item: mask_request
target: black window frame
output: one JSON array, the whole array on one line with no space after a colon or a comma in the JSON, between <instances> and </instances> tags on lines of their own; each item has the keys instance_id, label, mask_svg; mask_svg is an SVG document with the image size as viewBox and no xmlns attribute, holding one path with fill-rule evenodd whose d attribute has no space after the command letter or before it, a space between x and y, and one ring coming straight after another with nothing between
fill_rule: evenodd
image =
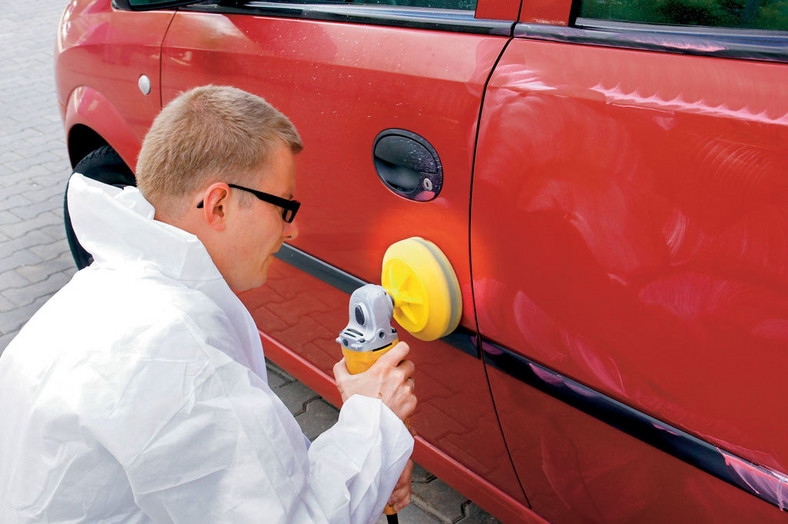
<instances>
[{"instance_id":1,"label":"black window frame","mask_svg":"<svg viewBox=\"0 0 788 524\"><path fill-rule=\"evenodd\" d=\"M691 26L658 25L579 17L580 0L574 0L568 26L518 23L514 31L515 37L575 44L672 53L689 55L788 63L788 31Z\"/></svg>"},{"instance_id":2,"label":"black window frame","mask_svg":"<svg viewBox=\"0 0 788 524\"><path fill-rule=\"evenodd\" d=\"M511 36L516 22L475 18L475 11L376 4L357 4L333 2L326 3L297 1L274 1L260 0L242 1L210 0L178 7L179 11L286 18L398 27L497 36Z\"/></svg>"}]
</instances>

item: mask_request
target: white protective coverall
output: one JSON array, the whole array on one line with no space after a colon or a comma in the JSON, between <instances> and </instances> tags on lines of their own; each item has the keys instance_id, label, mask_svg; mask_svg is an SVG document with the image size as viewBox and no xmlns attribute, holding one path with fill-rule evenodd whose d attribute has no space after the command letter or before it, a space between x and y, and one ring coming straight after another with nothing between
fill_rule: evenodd
<instances>
[{"instance_id":1,"label":"white protective coverall","mask_svg":"<svg viewBox=\"0 0 788 524\"><path fill-rule=\"evenodd\" d=\"M117 189L74 174L69 187L70 213L79 241L96 258L40 309L0 356L0 522L78 522L295 523L310 522L365 523L377 520L412 450L413 440L402 422L378 399L354 395L341 408L338 423L309 445L293 416L268 386L260 338L250 314L226 284L199 239L177 228L154 220L154 210L136 188Z\"/></svg>"}]
</instances>

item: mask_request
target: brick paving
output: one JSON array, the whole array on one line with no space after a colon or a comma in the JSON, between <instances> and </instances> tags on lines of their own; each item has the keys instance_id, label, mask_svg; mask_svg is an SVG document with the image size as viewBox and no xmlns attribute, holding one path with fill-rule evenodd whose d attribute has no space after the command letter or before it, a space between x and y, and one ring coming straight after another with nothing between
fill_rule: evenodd
<instances>
[{"instance_id":1,"label":"brick paving","mask_svg":"<svg viewBox=\"0 0 788 524\"><path fill-rule=\"evenodd\" d=\"M73 276L76 270L69 251L62 222L63 193L70 169L62 126L56 103L53 73L53 55L56 27L66 1L45 0L40 2L8 2L0 19L0 148L0 354L28 319ZM418 465L414 473L414 502L399 514L402 524L452 523L492 523L496 521L476 505ZM269 361L269 378L272 387L295 416L307 436L313 439L336 421L338 411L314 392Z\"/></svg>"},{"instance_id":2,"label":"brick paving","mask_svg":"<svg viewBox=\"0 0 788 524\"><path fill-rule=\"evenodd\" d=\"M62 224L62 202L65 183L70 172L63 131L56 103L53 72L54 38L59 17L66 3L58 1L43 2L16 2L6 5L0 23L0 94L2 101L0 108L0 353L35 311L75 273Z\"/></svg>"}]
</instances>

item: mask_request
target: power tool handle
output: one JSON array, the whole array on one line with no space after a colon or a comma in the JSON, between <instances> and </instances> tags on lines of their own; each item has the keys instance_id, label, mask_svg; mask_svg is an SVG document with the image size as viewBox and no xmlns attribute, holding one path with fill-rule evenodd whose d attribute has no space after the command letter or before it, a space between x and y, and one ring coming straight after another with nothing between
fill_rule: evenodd
<instances>
[{"instance_id":1,"label":"power tool handle","mask_svg":"<svg viewBox=\"0 0 788 524\"><path fill-rule=\"evenodd\" d=\"M398 339L383 348L373 351L367 351L363 352L355 351L342 347L342 353L345 358L347 367L349 372L354 375L365 371L371 367L378 359L398 343Z\"/></svg>"},{"instance_id":2,"label":"power tool handle","mask_svg":"<svg viewBox=\"0 0 788 524\"><path fill-rule=\"evenodd\" d=\"M350 373L354 375L368 370L380 357L397 344L398 340L396 340L389 345L376 351L366 351L366 352L352 351L342 346L342 351L346 361L346 365ZM388 522L397 522L396 517L396 511L392 506L388 505L384 508L384 514L387 515Z\"/></svg>"}]
</instances>

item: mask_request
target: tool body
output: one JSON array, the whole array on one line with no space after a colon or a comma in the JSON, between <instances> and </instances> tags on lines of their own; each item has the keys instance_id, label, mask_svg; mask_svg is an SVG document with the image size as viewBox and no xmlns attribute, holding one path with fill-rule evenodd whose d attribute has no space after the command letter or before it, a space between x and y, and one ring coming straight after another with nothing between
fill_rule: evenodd
<instances>
[{"instance_id":1,"label":"tool body","mask_svg":"<svg viewBox=\"0 0 788 524\"><path fill-rule=\"evenodd\" d=\"M431 341L447 335L456 329L461 317L461 292L456 275L448 259L435 244L419 237L412 237L393 244L387 249L383 259L381 279L382 285L368 284L359 288L352 293L349 304L349 322L336 339L341 346L348 370L352 374L363 373L399 341L397 331L391 324L392 317L406 330L420 340ZM389 522L396 522L396 511L387 505L384 511Z\"/></svg>"},{"instance_id":2,"label":"tool body","mask_svg":"<svg viewBox=\"0 0 788 524\"><path fill-rule=\"evenodd\" d=\"M393 312L393 300L383 287L372 284L368 284L359 288L352 293L349 305L349 323L336 340L341 344L349 372L355 374L365 371L380 357L399 341L396 329L390 325Z\"/></svg>"}]
</instances>

